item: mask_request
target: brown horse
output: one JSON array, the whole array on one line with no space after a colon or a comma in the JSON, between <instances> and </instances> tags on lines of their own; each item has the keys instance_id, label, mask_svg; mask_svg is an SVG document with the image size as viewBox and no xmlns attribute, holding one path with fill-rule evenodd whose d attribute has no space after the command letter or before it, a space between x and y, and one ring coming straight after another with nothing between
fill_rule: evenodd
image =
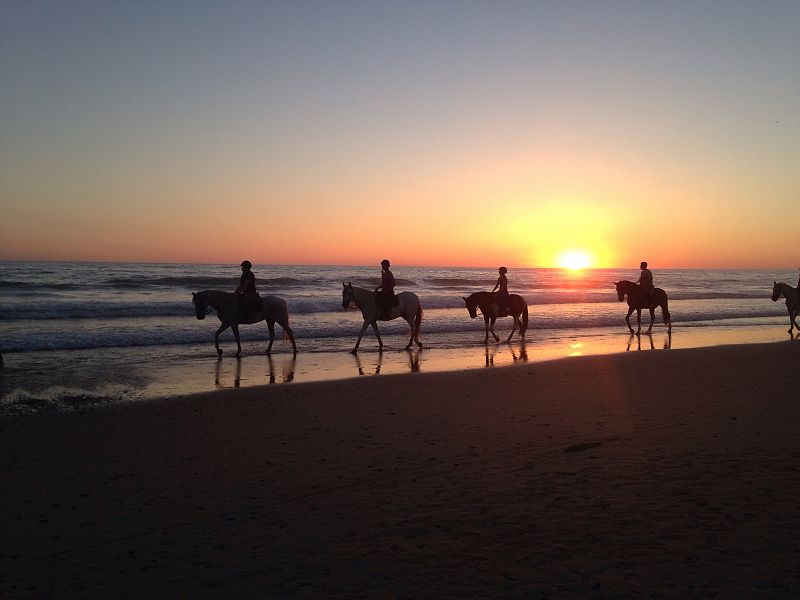
<instances>
[{"instance_id":1,"label":"brown horse","mask_svg":"<svg viewBox=\"0 0 800 600\"><path fill-rule=\"evenodd\" d=\"M512 316L514 320L512 330L506 341L510 341L517 328L519 328L521 338L524 339L528 324L528 306L524 299L516 294L509 294L508 299L510 307L510 315L498 314L497 293L481 291L463 298L471 318L477 318L477 311L479 307L484 318L486 334L484 343L488 343L490 331L496 342L500 341L494 330L496 319L501 316Z\"/></svg>"},{"instance_id":2,"label":"brown horse","mask_svg":"<svg viewBox=\"0 0 800 600\"><path fill-rule=\"evenodd\" d=\"M668 329L671 333L671 317L668 308L668 301L667 296L664 290L660 288L654 288L650 297L649 302L643 289L635 283L627 280L622 280L617 282L613 282L616 288L619 301L622 302L627 295L627 301L629 308L626 317L626 322L632 335L641 333L641 311L645 308L649 309L650 315L650 325L646 332L648 335L651 331L655 320L655 308L660 306L664 323L668 325ZM635 309L637 312L637 330L635 333L631 326L629 318Z\"/></svg>"}]
</instances>

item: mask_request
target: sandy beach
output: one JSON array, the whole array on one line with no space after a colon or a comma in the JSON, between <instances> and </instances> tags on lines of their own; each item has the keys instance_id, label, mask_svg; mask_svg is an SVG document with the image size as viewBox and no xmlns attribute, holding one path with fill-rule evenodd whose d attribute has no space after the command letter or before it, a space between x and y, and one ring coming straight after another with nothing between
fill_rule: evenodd
<instances>
[{"instance_id":1,"label":"sandy beach","mask_svg":"<svg viewBox=\"0 0 800 600\"><path fill-rule=\"evenodd\" d=\"M788 597L800 594L799 518L796 509L800 418L795 379L800 343L786 342L582 357L463 372L409 374L230 390L72 412L0 419L2 482L0 594L5 597L75 596L244 597L660 597Z\"/></svg>"}]
</instances>

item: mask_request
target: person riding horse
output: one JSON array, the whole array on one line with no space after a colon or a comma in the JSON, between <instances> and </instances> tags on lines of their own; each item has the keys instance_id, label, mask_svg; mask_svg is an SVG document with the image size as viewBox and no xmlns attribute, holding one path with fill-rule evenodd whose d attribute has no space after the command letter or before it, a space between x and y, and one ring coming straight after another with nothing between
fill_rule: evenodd
<instances>
[{"instance_id":1,"label":"person riding horse","mask_svg":"<svg viewBox=\"0 0 800 600\"><path fill-rule=\"evenodd\" d=\"M641 274L639 279L636 283L640 285L640 286L647 296L648 303L652 303L652 293L654 288L652 272L648 268L648 263L643 260L640 264Z\"/></svg>"},{"instance_id":2,"label":"person riding horse","mask_svg":"<svg viewBox=\"0 0 800 600\"><path fill-rule=\"evenodd\" d=\"M375 298L376 303L380 310L380 318L385 320L389 318L391 308L398 305L397 299L394 293L395 280L390 269L390 263L388 259L384 259L381 263L382 272L381 275L381 285L375 288L376 297Z\"/></svg>"},{"instance_id":3,"label":"person riding horse","mask_svg":"<svg viewBox=\"0 0 800 600\"><path fill-rule=\"evenodd\" d=\"M256 290L255 277L251 270L252 266L250 261L246 260L241 263L242 274L240 280L240 284L237 288L234 293L237 297L237 305L241 313L244 314L251 311L260 309L261 300Z\"/></svg>"},{"instance_id":4,"label":"person riding horse","mask_svg":"<svg viewBox=\"0 0 800 600\"><path fill-rule=\"evenodd\" d=\"M499 277L492 291L493 294L497 289L498 317L506 316L510 313L509 302L508 283L506 275L507 271L506 267L502 266L498 269Z\"/></svg>"}]
</instances>

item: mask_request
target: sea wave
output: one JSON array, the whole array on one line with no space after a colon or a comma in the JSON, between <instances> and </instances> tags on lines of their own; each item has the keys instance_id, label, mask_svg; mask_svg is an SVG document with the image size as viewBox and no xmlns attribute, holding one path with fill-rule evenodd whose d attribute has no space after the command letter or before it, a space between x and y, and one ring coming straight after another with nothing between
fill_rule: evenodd
<instances>
[{"instance_id":1,"label":"sea wave","mask_svg":"<svg viewBox=\"0 0 800 600\"><path fill-rule=\"evenodd\" d=\"M160 317L194 315L194 309L187 294L186 300L164 300L136 297L116 301L96 300L79 301L57 298L49 299L45 296L22 300L6 300L0 306L0 320L40 320L117 318L126 317ZM759 294L731 294L723 296L699 292L678 295L670 299L670 306L673 310L676 303L697 302L708 306L709 315L720 311L724 313L753 310L752 304L765 314L775 313L775 305ZM543 293L527 296L530 310L535 311L537 307L558 306L563 312L583 307L588 311L599 310L598 306L626 304L619 303L615 293L591 292L580 293ZM279 296L286 300L291 314L331 313L341 310L341 295L336 293L325 296L299 293L288 293ZM445 293L441 290L437 293L419 294L423 309L444 309L465 308L462 294ZM742 300L741 306L730 301Z\"/></svg>"},{"instance_id":2,"label":"sea wave","mask_svg":"<svg viewBox=\"0 0 800 600\"><path fill-rule=\"evenodd\" d=\"M36 324L31 326L21 323L12 327L2 326L3 352L47 350L63 350L120 347L195 344L211 344L218 321L212 317L200 323L193 317L182 319L132 319L115 321L109 320ZM584 311L565 314L554 311L532 311L529 316L529 340L536 341L537 331L578 331L599 328L625 329L624 312L606 309L598 312ZM301 348L305 339L340 339L330 344L337 348L343 339L355 338L360 328L361 318L358 311L340 311L340 314L321 317L308 314L298 314L290 321ZM768 311L744 311L721 314L711 311L673 312L673 327L710 327L722 325L726 322L745 321L752 324L775 324L784 317ZM470 319L465 311L438 311L423 316L422 335L444 336L469 331L484 332L483 318ZM264 342L267 338L267 327L262 323L240 328L242 340ZM380 323L380 330L383 335L408 335L408 325L399 319L388 323ZM498 332L510 330L512 322L506 318L498 320L496 328ZM232 334L228 330L221 336L225 344L232 344ZM656 327L663 327L663 316L657 312L655 321ZM649 315L642 315L642 324L650 324ZM282 332L278 326L277 333L280 339Z\"/></svg>"}]
</instances>

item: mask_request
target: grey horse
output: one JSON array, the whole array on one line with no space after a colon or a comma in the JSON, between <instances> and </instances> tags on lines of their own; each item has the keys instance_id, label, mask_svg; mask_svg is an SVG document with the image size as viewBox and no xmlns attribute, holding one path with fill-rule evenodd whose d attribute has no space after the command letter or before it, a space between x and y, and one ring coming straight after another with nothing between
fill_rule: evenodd
<instances>
[{"instance_id":1,"label":"grey horse","mask_svg":"<svg viewBox=\"0 0 800 600\"><path fill-rule=\"evenodd\" d=\"M249 312L243 316L239 308L236 294L217 290L206 290L192 294L192 301L195 308L196 317L201 320L205 318L208 307L214 308L221 323L215 334L215 347L219 356L223 353L219 346L219 335L230 326L237 345L237 356L241 355L241 347L238 326L242 324L251 324L266 320L271 340L265 353L270 354L275 335L274 326L276 322L283 328L285 336L289 337L295 355L297 351L294 335L289 323L289 314L287 304L282 298L275 296L261 296L262 304L261 310Z\"/></svg>"}]
</instances>

